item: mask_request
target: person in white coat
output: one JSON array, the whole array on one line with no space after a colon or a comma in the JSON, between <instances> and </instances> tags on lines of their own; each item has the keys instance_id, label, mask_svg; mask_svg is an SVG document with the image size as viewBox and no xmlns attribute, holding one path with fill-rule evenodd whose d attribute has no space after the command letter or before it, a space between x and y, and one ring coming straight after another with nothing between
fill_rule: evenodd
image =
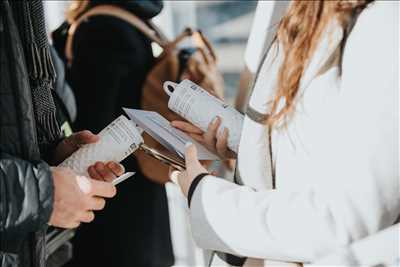
<instances>
[{"instance_id":1,"label":"person in white coat","mask_svg":"<svg viewBox=\"0 0 400 267\"><path fill-rule=\"evenodd\" d=\"M365 238L355 242L348 246L338 249L329 255L314 262L314 265L323 266L334 264L336 266L378 266L382 267L387 266L400 266L400 252L399 248L400 228L400 224L395 225L387 228Z\"/></svg>"},{"instance_id":2,"label":"person in white coat","mask_svg":"<svg viewBox=\"0 0 400 267\"><path fill-rule=\"evenodd\" d=\"M280 23L276 38L259 70L246 114L238 153L236 184L210 175L197 159L196 150L193 145L189 145L186 152L186 171L178 173L178 181L184 194L188 196L189 212L194 239L201 248L219 251L245 257L304 263L309 263L321 258L339 248L393 225L399 217L400 211L398 141L398 98L399 88L398 77L399 39L398 2L374 2L358 0L354 1L293 1ZM219 135L215 134L222 120L216 119L205 133L187 122L175 121L172 125L188 133L194 138L219 154L221 158L235 154L226 147L228 130Z\"/></svg>"}]
</instances>

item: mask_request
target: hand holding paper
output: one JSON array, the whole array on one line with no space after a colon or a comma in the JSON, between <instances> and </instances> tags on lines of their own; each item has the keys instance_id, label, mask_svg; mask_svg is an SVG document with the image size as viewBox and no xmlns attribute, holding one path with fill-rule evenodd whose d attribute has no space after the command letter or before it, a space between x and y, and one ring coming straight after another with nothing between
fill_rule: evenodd
<instances>
[{"instance_id":1,"label":"hand holding paper","mask_svg":"<svg viewBox=\"0 0 400 267\"><path fill-rule=\"evenodd\" d=\"M186 133L201 144L205 146L208 150L213 152L218 155L222 159L232 159L236 158L236 153L229 149L228 144L229 132L228 128L224 128L221 134L219 134L219 129L221 125L221 120L219 117L215 117L215 118L209 125L206 132L203 132L202 130L188 122L182 121L172 121L171 124L174 127Z\"/></svg>"},{"instance_id":2,"label":"hand holding paper","mask_svg":"<svg viewBox=\"0 0 400 267\"><path fill-rule=\"evenodd\" d=\"M114 162L120 162L137 149L143 141L139 131L132 122L123 116L120 116L98 134L98 141L94 143L84 145L63 162L59 166L70 168L78 174L100 180L113 180L124 172L124 170L119 170ZM131 173L125 175L120 179L114 182L121 181L125 178L134 175ZM108 172L108 168L112 173Z\"/></svg>"},{"instance_id":3,"label":"hand holding paper","mask_svg":"<svg viewBox=\"0 0 400 267\"><path fill-rule=\"evenodd\" d=\"M176 153L182 158L184 158L185 148L185 143L193 143L196 147L198 151L198 156L200 160L214 160L219 159L218 156L208 150L189 136L181 131L172 127L169 121L156 112L139 110L135 109L130 109L124 108L124 110L131 119L142 128L151 136L161 144L171 151Z\"/></svg>"},{"instance_id":4,"label":"hand holding paper","mask_svg":"<svg viewBox=\"0 0 400 267\"><path fill-rule=\"evenodd\" d=\"M210 94L205 90L189 80L184 80L178 84L171 82L164 82L164 90L170 97L168 104L169 109L175 112L196 126L204 132L208 131L211 122L219 115L220 120L220 126L217 130L217 134L220 135L227 134L223 131L229 131L228 146L231 150L237 153L240 139L243 122L243 115L233 108Z\"/></svg>"}]
</instances>

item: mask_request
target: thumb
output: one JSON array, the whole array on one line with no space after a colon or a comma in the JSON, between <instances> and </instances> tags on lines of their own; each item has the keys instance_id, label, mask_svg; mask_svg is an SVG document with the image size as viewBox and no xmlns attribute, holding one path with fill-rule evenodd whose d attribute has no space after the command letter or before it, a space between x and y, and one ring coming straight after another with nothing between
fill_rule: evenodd
<instances>
[{"instance_id":1,"label":"thumb","mask_svg":"<svg viewBox=\"0 0 400 267\"><path fill-rule=\"evenodd\" d=\"M194 167L195 167L201 163L198 161L197 150L196 146L189 142L185 145L186 149L185 154L185 161L186 169L191 169Z\"/></svg>"}]
</instances>

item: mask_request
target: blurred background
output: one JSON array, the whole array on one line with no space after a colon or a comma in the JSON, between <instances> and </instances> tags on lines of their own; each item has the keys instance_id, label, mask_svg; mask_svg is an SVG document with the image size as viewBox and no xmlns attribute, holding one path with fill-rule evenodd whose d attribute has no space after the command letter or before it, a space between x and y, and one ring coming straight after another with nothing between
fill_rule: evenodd
<instances>
[{"instance_id":1,"label":"blurred background","mask_svg":"<svg viewBox=\"0 0 400 267\"><path fill-rule=\"evenodd\" d=\"M166 34L170 39L181 33L184 28L189 26L195 28L201 29L214 46L218 57L219 68L223 75L225 82L225 94L227 102L232 103L238 87L239 75L244 65L244 56L245 50L257 4L257 1L164 1L164 8L161 14L155 18L155 22ZM51 31L58 27L65 19L65 9L69 6L69 1L45 1L48 31Z\"/></svg>"}]
</instances>

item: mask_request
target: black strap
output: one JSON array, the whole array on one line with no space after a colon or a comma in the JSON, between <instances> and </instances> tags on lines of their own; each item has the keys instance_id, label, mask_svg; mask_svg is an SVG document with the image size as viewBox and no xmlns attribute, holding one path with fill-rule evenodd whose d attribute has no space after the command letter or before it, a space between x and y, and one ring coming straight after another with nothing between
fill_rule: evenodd
<instances>
[{"instance_id":1,"label":"black strap","mask_svg":"<svg viewBox=\"0 0 400 267\"><path fill-rule=\"evenodd\" d=\"M188 195L188 205L190 208L191 202L191 200L195 190L200 181L206 176L210 174L208 173L202 173L198 175L197 175L194 179L189 188Z\"/></svg>"}]
</instances>

